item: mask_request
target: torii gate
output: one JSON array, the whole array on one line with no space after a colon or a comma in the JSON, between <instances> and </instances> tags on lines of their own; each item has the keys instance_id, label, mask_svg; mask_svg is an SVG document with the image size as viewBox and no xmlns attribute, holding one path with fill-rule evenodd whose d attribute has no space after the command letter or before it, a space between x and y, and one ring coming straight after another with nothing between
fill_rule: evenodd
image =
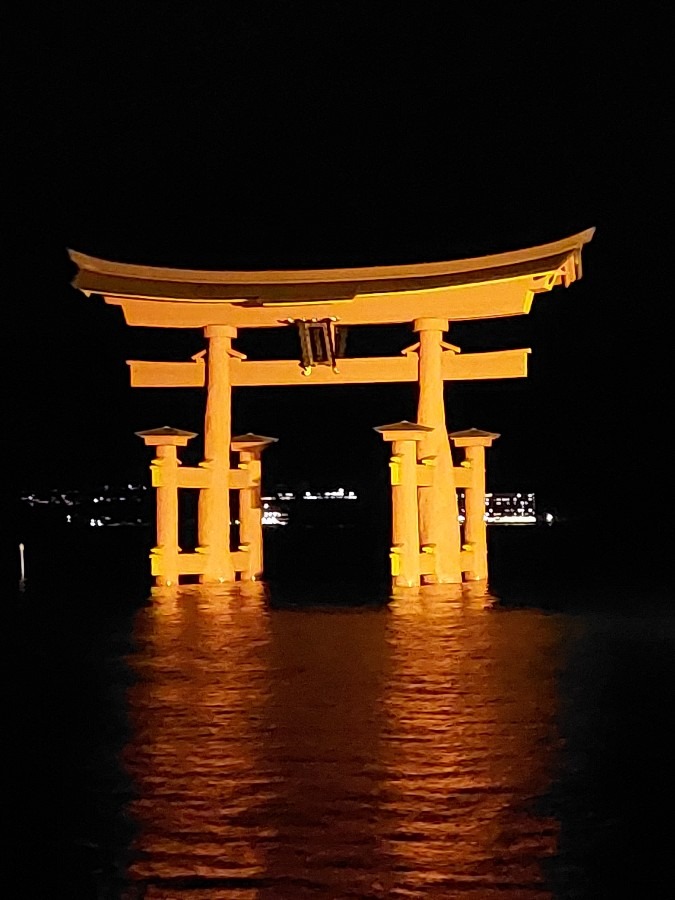
<instances>
[{"instance_id":1,"label":"torii gate","mask_svg":"<svg viewBox=\"0 0 675 900\"><path fill-rule=\"evenodd\" d=\"M484 519L484 449L499 435L473 430L447 435L443 394L443 381L526 377L528 349L465 354L442 338L452 322L528 314L535 295L581 278L581 249L595 234L592 228L562 240L532 248L464 260L409 265L339 269L259 271L201 271L131 265L98 259L70 250L69 255L79 270L72 284L87 295L102 295L107 303L122 306L127 324L148 327L203 328L209 347L186 362L128 361L134 387L207 387L203 462L197 467L180 467L175 447L184 446L194 433L168 428L138 433L147 444L159 448L151 469L157 493L157 545L151 553L152 573L158 585L175 586L183 575L198 575L205 584L260 578L263 570L259 496L261 451L275 439L256 435L231 436L231 393L233 387L418 381L419 389L417 421L376 427L392 445L392 578L395 586L482 580L488 577ZM397 357L341 358L337 349L341 328L353 325L409 323L420 339ZM299 328L302 351L300 365L297 360L249 361L231 345L238 329L285 326ZM197 552L183 553L179 551L177 490L190 487L199 489ZM230 490L239 490L242 528L237 552L230 545ZM463 536L458 517L457 488L466 488L468 502ZM453 464L449 438L466 452L460 466ZM230 451L240 453L239 467L231 469Z\"/></svg>"}]
</instances>

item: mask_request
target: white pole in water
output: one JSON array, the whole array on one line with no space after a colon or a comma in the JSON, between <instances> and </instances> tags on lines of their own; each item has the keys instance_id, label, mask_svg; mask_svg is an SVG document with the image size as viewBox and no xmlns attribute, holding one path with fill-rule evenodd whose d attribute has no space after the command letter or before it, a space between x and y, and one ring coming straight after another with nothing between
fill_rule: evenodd
<instances>
[{"instance_id":1,"label":"white pole in water","mask_svg":"<svg viewBox=\"0 0 675 900\"><path fill-rule=\"evenodd\" d=\"M24 543L19 543L20 565L20 583L25 583L25 570L24 547Z\"/></svg>"}]
</instances>

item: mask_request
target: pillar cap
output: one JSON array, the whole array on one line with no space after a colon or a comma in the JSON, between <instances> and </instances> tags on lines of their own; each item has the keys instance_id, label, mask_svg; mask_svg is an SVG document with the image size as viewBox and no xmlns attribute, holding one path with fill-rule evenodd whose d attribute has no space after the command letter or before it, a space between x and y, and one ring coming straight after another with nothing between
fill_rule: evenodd
<instances>
[{"instance_id":1,"label":"pillar cap","mask_svg":"<svg viewBox=\"0 0 675 900\"><path fill-rule=\"evenodd\" d=\"M278 441L278 438L271 437L250 433L237 436L231 438L231 449L236 452L248 450L263 449L270 444Z\"/></svg>"},{"instance_id":2,"label":"pillar cap","mask_svg":"<svg viewBox=\"0 0 675 900\"><path fill-rule=\"evenodd\" d=\"M492 445L493 441L499 438L501 434L486 431L474 428L449 433L449 437L457 447L480 446L484 446L488 447Z\"/></svg>"},{"instance_id":3,"label":"pillar cap","mask_svg":"<svg viewBox=\"0 0 675 900\"><path fill-rule=\"evenodd\" d=\"M189 440L196 436L196 433L167 426L143 431L135 432L136 436L141 437L147 446L160 446L165 445L186 446Z\"/></svg>"},{"instance_id":4,"label":"pillar cap","mask_svg":"<svg viewBox=\"0 0 675 900\"><path fill-rule=\"evenodd\" d=\"M426 435L434 430L432 427L425 426L418 423L412 423L406 420L403 420L399 422L381 426L373 427L375 431L381 434L385 441L400 441L404 440L421 441Z\"/></svg>"},{"instance_id":5,"label":"pillar cap","mask_svg":"<svg viewBox=\"0 0 675 900\"><path fill-rule=\"evenodd\" d=\"M207 325L204 330L205 336L208 338L224 337L231 338L236 338L237 334L237 328L229 325Z\"/></svg>"},{"instance_id":6,"label":"pillar cap","mask_svg":"<svg viewBox=\"0 0 675 900\"><path fill-rule=\"evenodd\" d=\"M420 318L416 318L413 322L413 330L416 332L428 330L434 330L443 332L447 332L449 329L449 321L447 318L427 317L422 317Z\"/></svg>"}]
</instances>

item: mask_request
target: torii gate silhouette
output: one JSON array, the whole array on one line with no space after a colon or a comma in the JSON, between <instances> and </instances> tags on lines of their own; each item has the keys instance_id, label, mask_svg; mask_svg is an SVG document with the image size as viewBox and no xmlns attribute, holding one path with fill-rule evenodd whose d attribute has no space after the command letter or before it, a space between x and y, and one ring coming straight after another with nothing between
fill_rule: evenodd
<instances>
[{"instance_id":1,"label":"torii gate silhouette","mask_svg":"<svg viewBox=\"0 0 675 900\"><path fill-rule=\"evenodd\" d=\"M447 434L443 393L443 381L525 377L529 348L467 354L443 339L452 322L528 314L535 295L581 278L581 251L595 233L593 228L553 243L478 258L409 265L339 269L259 271L203 271L131 265L94 258L72 250L68 253L79 270L72 284L87 295L102 295L107 303L122 307L127 324L146 327L203 328L209 347L186 362L129 361L132 387L207 387L203 461L196 467L181 467L176 452L196 434L168 427L137 433L158 452L152 463L152 482L157 491L157 546L151 550L151 570L157 586L172 587L188 574L209 585L263 577L260 495L261 454L276 439L260 435L231 436L232 388L418 381L419 389L417 421L374 426L391 444L392 524L391 573L394 586L486 580L488 573L484 514L485 474L484 451L498 435L474 429ZM338 347L345 326L409 322L420 338L397 357L341 358ZM301 346L301 360L251 361L231 346L238 328L297 327ZM199 489L198 546L195 553L179 552L178 492L182 487ZM240 547L230 549L230 490L240 491ZM458 519L457 488L466 490L466 519L462 528ZM460 466L453 463L450 440L465 453ZM239 467L231 469L230 452L239 453Z\"/></svg>"}]
</instances>

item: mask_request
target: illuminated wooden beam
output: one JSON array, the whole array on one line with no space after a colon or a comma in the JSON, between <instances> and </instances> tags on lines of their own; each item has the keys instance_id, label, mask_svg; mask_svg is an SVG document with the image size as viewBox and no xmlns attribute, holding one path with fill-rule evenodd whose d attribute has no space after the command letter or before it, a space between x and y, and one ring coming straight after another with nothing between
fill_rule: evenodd
<instances>
[{"instance_id":1,"label":"illuminated wooden beam","mask_svg":"<svg viewBox=\"0 0 675 900\"><path fill-rule=\"evenodd\" d=\"M338 360L338 373L325 366L314 367L308 376L303 375L299 363L294 360L245 361L232 357L231 365L232 386L267 386L402 382L418 380L418 356L414 353L408 353L403 357L345 358ZM450 351L442 355L442 371L444 380L478 380L526 377L528 348L472 354L456 354ZM132 387L203 387L205 383L204 365L201 359L195 362L186 363L128 360Z\"/></svg>"},{"instance_id":2,"label":"illuminated wooden beam","mask_svg":"<svg viewBox=\"0 0 675 900\"><path fill-rule=\"evenodd\" d=\"M180 553L178 556L178 570L180 575L200 575L204 573L207 559L204 553Z\"/></svg>"},{"instance_id":3,"label":"illuminated wooden beam","mask_svg":"<svg viewBox=\"0 0 675 900\"><path fill-rule=\"evenodd\" d=\"M338 373L326 366L316 366L309 375L304 375L298 362L291 360L259 361L244 361L232 359L230 365L232 387L256 386L335 385L359 383L376 383L416 381L418 377L418 358L416 354L409 354L401 357L345 358L338 360ZM450 352L443 353L442 372L444 380L469 380L525 377L527 373L527 358L530 349L501 351L461 355Z\"/></svg>"},{"instance_id":4,"label":"illuminated wooden beam","mask_svg":"<svg viewBox=\"0 0 675 900\"><path fill-rule=\"evenodd\" d=\"M449 352L444 353L442 357L443 380L480 380L527 377L527 358L531 351L529 348L467 354L456 354Z\"/></svg>"},{"instance_id":5,"label":"illuminated wooden beam","mask_svg":"<svg viewBox=\"0 0 675 900\"><path fill-rule=\"evenodd\" d=\"M462 466L456 466L454 469L456 487L464 489L473 485L473 474L470 468Z\"/></svg>"},{"instance_id":6,"label":"illuminated wooden beam","mask_svg":"<svg viewBox=\"0 0 675 900\"><path fill-rule=\"evenodd\" d=\"M248 469L240 468L235 469L230 469L229 474L229 481L230 489L235 490L241 490L250 488L252 484L252 478L251 473Z\"/></svg>"},{"instance_id":7,"label":"illuminated wooden beam","mask_svg":"<svg viewBox=\"0 0 675 900\"><path fill-rule=\"evenodd\" d=\"M396 324L409 322L418 317L440 317L455 321L502 317L529 313L535 293L555 283L555 279L549 282L542 278L549 273L545 270L535 276L529 274L513 278L397 293L368 294L328 301L316 300L260 303L256 301L228 300L213 302L174 299L170 296L153 298L104 293L107 304L122 306L127 324L134 326L192 328L202 328L216 324L233 326L237 328L280 327L287 323L288 318L308 317L325 318L335 317L340 325L381 324Z\"/></svg>"},{"instance_id":8,"label":"illuminated wooden beam","mask_svg":"<svg viewBox=\"0 0 675 900\"><path fill-rule=\"evenodd\" d=\"M207 463L198 467L180 467L178 470L178 482L177 486L180 488L190 488L201 489L210 487L212 474L210 465ZM247 469L241 468L229 469L229 481L230 489L235 490L242 490L250 487L252 482L251 474Z\"/></svg>"},{"instance_id":9,"label":"illuminated wooden beam","mask_svg":"<svg viewBox=\"0 0 675 900\"><path fill-rule=\"evenodd\" d=\"M204 351L191 358L193 362L163 362L132 360L126 361L130 369L131 387L205 387L205 372Z\"/></svg>"},{"instance_id":10,"label":"illuminated wooden beam","mask_svg":"<svg viewBox=\"0 0 675 900\"><path fill-rule=\"evenodd\" d=\"M299 362L295 360L249 361L231 360L231 373L232 385L237 387L254 386L312 385L415 381L417 377L417 357L378 357L370 358L339 359L337 373L328 366L315 366L309 375L304 375Z\"/></svg>"},{"instance_id":11,"label":"illuminated wooden beam","mask_svg":"<svg viewBox=\"0 0 675 900\"><path fill-rule=\"evenodd\" d=\"M211 325L254 327L278 324L286 306L299 316L303 306L313 310L307 314L323 318L345 308L344 324L370 324L411 321L415 317L441 317L456 321L528 312L533 292L548 290L560 283L568 285L581 275L581 250L591 239L595 229L587 230L547 244L480 257L400 265L321 269L246 271L190 270L126 264L95 258L69 249L68 253L78 269L73 285L87 294L103 295L107 302L122 305L129 324L169 327L204 327Z\"/></svg>"},{"instance_id":12,"label":"illuminated wooden beam","mask_svg":"<svg viewBox=\"0 0 675 900\"><path fill-rule=\"evenodd\" d=\"M178 563L178 575L204 575L208 560L207 554L203 552L187 553L179 553L177 557ZM246 551L240 550L231 553L233 567L236 572L241 572L246 569L248 562L248 555ZM162 575L163 560L159 556L154 564L157 571L153 570L153 574Z\"/></svg>"},{"instance_id":13,"label":"illuminated wooden beam","mask_svg":"<svg viewBox=\"0 0 675 900\"><path fill-rule=\"evenodd\" d=\"M201 489L209 487L211 478L211 473L207 468L201 467L181 467L178 469L177 484L178 488L192 488Z\"/></svg>"}]
</instances>

